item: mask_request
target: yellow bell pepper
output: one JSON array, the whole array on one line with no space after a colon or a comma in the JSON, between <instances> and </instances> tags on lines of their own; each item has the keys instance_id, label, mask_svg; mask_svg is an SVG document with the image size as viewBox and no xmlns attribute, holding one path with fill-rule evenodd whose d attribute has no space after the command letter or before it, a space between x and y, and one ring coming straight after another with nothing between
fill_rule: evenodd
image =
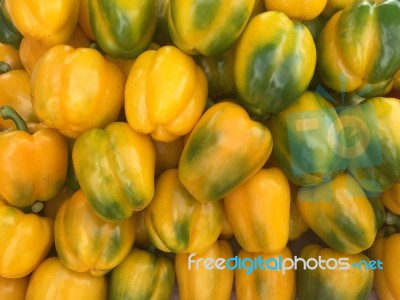
<instances>
[{"instance_id":1,"label":"yellow bell pepper","mask_svg":"<svg viewBox=\"0 0 400 300\"><path fill-rule=\"evenodd\" d=\"M234 270L230 269L224 266L223 270L218 260L227 260L233 256L233 252L229 242L222 240L217 241L206 250L200 253L181 253L176 255L175 260L175 269L177 281L179 289L179 299L184 300L206 300L210 299L227 300L231 299L234 276ZM215 262L211 265L206 262L211 260Z\"/></svg>"},{"instance_id":2,"label":"yellow bell pepper","mask_svg":"<svg viewBox=\"0 0 400 300\"><path fill-rule=\"evenodd\" d=\"M12 70L17 69L23 69L23 66L20 59L18 50L13 47L10 45L2 43L0 43L0 62L4 62L8 64L11 68Z\"/></svg>"},{"instance_id":3,"label":"yellow bell pepper","mask_svg":"<svg viewBox=\"0 0 400 300\"><path fill-rule=\"evenodd\" d=\"M4 106L0 108L0 115L5 119L11 118L16 124L17 130L0 133L0 174L8 174L0 177L0 193L9 204L18 207L23 207L31 205L37 200L45 201L49 200L57 194L64 184L67 175L68 155L67 145L62 135L55 130L48 128L39 130L32 134L28 133L28 129L25 123L22 119L11 107Z\"/></svg>"},{"instance_id":4,"label":"yellow bell pepper","mask_svg":"<svg viewBox=\"0 0 400 300\"><path fill-rule=\"evenodd\" d=\"M327 3L327 0L288 0L284 1L268 0L264 0L267 10L274 11L279 11L284 13L292 19L303 21L310 20L314 19L321 14Z\"/></svg>"},{"instance_id":5,"label":"yellow bell pepper","mask_svg":"<svg viewBox=\"0 0 400 300\"><path fill-rule=\"evenodd\" d=\"M249 252L257 252L272 253L281 251L287 244L289 235L290 193L289 182L281 170L277 168L271 168L269 169L262 169L224 198L224 206L227 218L232 228L234 234L238 242L243 249Z\"/></svg>"},{"instance_id":6,"label":"yellow bell pepper","mask_svg":"<svg viewBox=\"0 0 400 300\"><path fill-rule=\"evenodd\" d=\"M97 50L88 48L76 48L66 45L57 45L46 51L37 64L32 74L31 89L34 110L38 118L51 128L55 128L68 137L78 137L82 132L92 128L101 128L116 120L123 104L123 96L125 84L125 78L121 70L114 64L106 60Z\"/></svg>"},{"instance_id":7,"label":"yellow bell pepper","mask_svg":"<svg viewBox=\"0 0 400 300\"><path fill-rule=\"evenodd\" d=\"M24 37L21 42L19 49L19 55L22 63L26 71L31 75L34 67L44 53L52 47L51 45L48 45L36 40L29 37ZM89 47L90 41L84 34L80 27L76 26L67 44L75 48L84 47Z\"/></svg>"},{"instance_id":8,"label":"yellow bell pepper","mask_svg":"<svg viewBox=\"0 0 400 300\"><path fill-rule=\"evenodd\" d=\"M80 6L79 10L78 23L86 35L86 36L90 38L91 40L96 41L96 38L92 30L90 23L89 9L88 0L80 0Z\"/></svg>"},{"instance_id":9,"label":"yellow bell pepper","mask_svg":"<svg viewBox=\"0 0 400 300\"><path fill-rule=\"evenodd\" d=\"M374 275L374 286L377 296L382 300L393 300L400 299L400 287L399 283L400 273L400 233L395 233L395 234L377 239L368 251L368 254L371 259L378 260L378 259L383 262L383 269L376 269Z\"/></svg>"},{"instance_id":10,"label":"yellow bell pepper","mask_svg":"<svg viewBox=\"0 0 400 300\"><path fill-rule=\"evenodd\" d=\"M260 170L272 152L272 140L270 132L263 124L253 121L242 107L236 104L225 101L211 106L202 116L192 131L184 147L179 164L179 178L184 186L193 196L197 200L203 202L213 202L221 199Z\"/></svg>"},{"instance_id":11,"label":"yellow bell pepper","mask_svg":"<svg viewBox=\"0 0 400 300\"><path fill-rule=\"evenodd\" d=\"M150 202L154 194L154 184L155 152L150 137L136 132L126 122L113 122L104 129L92 129L85 132L77 139L73 147L72 158L77 178L82 189L96 213L105 220L114 221L122 221L130 217L134 211L139 211L145 208Z\"/></svg>"},{"instance_id":12,"label":"yellow bell pepper","mask_svg":"<svg viewBox=\"0 0 400 300\"><path fill-rule=\"evenodd\" d=\"M173 141L179 137L189 133L201 116L207 100L207 79L200 67L196 65L192 58L175 47L166 45L158 50L149 50L139 55L132 67L126 83L125 94L125 112L128 123L137 131L146 134L151 134L153 139L165 142Z\"/></svg>"},{"instance_id":13,"label":"yellow bell pepper","mask_svg":"<svg viewBox=\"0 0 400 300\"><path fill-rule=\"evenodd\" d=\"M36 215L32 213L25 214L15 207L7 206L4 201L0 201L0 276L8 278L21 278L31 273L41 262L45 257L49 251L54 239L53 226L53 221L49 218Z\"/></svg>"},{"instance_id":14,"label":"yellow bell pepper","mask_svg":"<svg viewBox=\"0 0 400 300\"><path fill-rule=\"evenodd\" d=\"M42 262L38 268L33 273L28 286L25 300L75 300L79 299L92 300L107 300L107 283L105 277L97 277L93 276L89 273L79 273L71 270L66 267L55 257L51 257Z\"/></svg>"},{"instance_id":15,"label":"yellow bell pepper","mask_svg":"<svg viewBox=\"0 0 400 300\"><path fill-rule=\"evenodd\" d=\"M115 268L111 273L109 284L109 300L134 299L138 299L170 300L175 282L175 272L173 263L168 258L135 248L133 248L124 261Z\"/></svg>"},{"instance_id":16,"label":"yellow bell pepper","mask_svg":"<svg viewBox=\"0 0 400 300\"><path fill-rule=\"evenodd\" d=\"M33 110L30 92L30 77L28 73L24 70L12 70L2 74L0 74L0 106L6 105L10 106L23 118L25 122L30 123L34 123L38 122ZM14 128L15 130L15 125L13 121L0 118L0 130L3 129Z\"/></svg>"},{"instance_id":17,"label":"yellow bell pepper","mask_svg":"<svg viewBox=\"0 0 400 300\"><path fill-rule=\"evenodd\" d=\"M89 272L94 276L103 276L120 263L128 254L134 242L136 230L136 217L133 215L122 222L110 222L102 220L91 207L87 199L81 190L77 190L70 198L63 202L57 213L54 226L55 234L55 245L60 261L69 268L77 272Z\"/></svg>"},{"instance_id":18,"label":"yellow bell pepper","mask_svg":"<svg viewBox=\"0 0 400 300\"><path fill-rule=\"evenodd\" d=\"M162 173L157 180L155 190L155 195L145 212L145 225L151 241L155 247L165 252L185 253L192 252L200 253L212 245L217 239L221 232L223 208L221 201L209 203L202 203L193 198L180 182L178 177L178 173L176 169L169 169Z\"/></svg>"},{"instance_id":19,"label":"yellow bell pepper","mask_svg":"<svg viewBox=\"0 0 400 300\"><path fill-rule=\"evenodd\" d=\"M330 182L311 187L301 187L296 200L296 204L302 218L307 225L326 243L333 249L348 254L357 254L369 248L372 244L375 238L377 231L375 214L372 206L361 187L351 175L343 173L337 176Z\"/></svg>"},{"instance_id":20,"label":"yellow bell pepper","mask_svg":"<svg viewBox=\"0 0 400 300\"><path fill-rule=\"evenodd\" d=\"M29 280L29 276L27 276L20 278L15 278L11 279L9 278L5 278L0 276L0 299L5 300L25 300L25 296Z\"/></svg>"},{"instance_id":21,"label":"yellow bell pepper","mask_svg":"<svg viewBox=\"0 0 400 300\"><path fill-rule=\"evenodd\" d=\"M388 190L384 191L381 195L381 200L384 206L390 210L392 212L398 215L400 215L400 183L394 183Z\"/></svg>"},{"instance_id":22,"label":"yellow bell pepper","mask_svg":"<svg viewBox=\"0 0 400 300\"><path fill-rule=\"evenodd\" d=\"M71 35L77 23L79 8L79 0L61 0L56 3L50 0L7 0L10 16L15 26L22 35L42 42L49 45L61 44L67 42Z\"/></svg>"},{"instance_id":23,"label":"yellow bell pepper","mask_svg":"<svg viewBox=\"0 0 400 300\"><path fill-rule=\"evenodd\" d=\"M297 262L297 289L300 300L334 300L343 299L350 300L367 299L371 292L373 284L374 272L370 264L370 260L364 254L348 255L328 248L324 248L314 243L303 248L300 253ZM371 265L377 266L375 262ZM307 262L305 263L301 259Z\"/></svg>"},{"instance_id":24,"label":"yellow bell pepper","mask_svg":"<svg viewBox=\"0 0 400 300\"><path fill-rule=\"evenodd\" d=\"M238 256L242 263L241 268L235 268L235 277L236 295L238 300L249 300L247 299L258 300L266 299L271 300L291 300L295 299L296 286L295 281L295 269L290 269L286 270L278 269L278 263L281 258L283 261L287 259L292 259L292 254L289 248L286 247L282 250L273 254L259 253L254 253L248 252L242 249L239 253ZM262 266L255 269L255 262L263 260Z\"/></svg>"}]
</instances>

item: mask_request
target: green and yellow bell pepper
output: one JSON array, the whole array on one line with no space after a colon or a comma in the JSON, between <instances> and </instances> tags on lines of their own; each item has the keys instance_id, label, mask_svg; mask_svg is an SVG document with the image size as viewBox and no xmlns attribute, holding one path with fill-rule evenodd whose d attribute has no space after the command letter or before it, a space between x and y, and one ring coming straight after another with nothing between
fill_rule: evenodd
<instances>
[{"instance_id":1,"label":"green and yellow bell pepper","mask_svg":"<svg viewBox=\"0 0 400 300\"><path fill-rule=\"evenodd\" d=\"M210 107L202 116L190 134L182 153L178 169L181 182L196 200L203 202L212 202L221 199L260 170L267 160L272 150L272 139L269 130L262 124L252 120L243 108L236 104L225 101Z\"/></svg>"},{"instance_id":2,"label":"green and yellow bell pepper","mask_svg":"<svg viewBox=\"0 0 400 300\"><path fill-rule=\"evenodd\" d=\"M92 207L102 219L112 221L122 221L130 217L134 211L143 210L153 198L154 190L155 154L154 146L149 136L137 133L126 122L113 122L104 129L93 129L85 131L75 142L72 154L73 163L76 175L81 188Z\"/></svg>"}]
</instances>

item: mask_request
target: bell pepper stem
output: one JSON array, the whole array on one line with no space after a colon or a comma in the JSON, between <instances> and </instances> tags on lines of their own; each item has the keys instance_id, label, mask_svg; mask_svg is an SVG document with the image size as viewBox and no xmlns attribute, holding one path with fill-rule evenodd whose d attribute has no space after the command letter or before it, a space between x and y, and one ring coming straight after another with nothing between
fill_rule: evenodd
<instances>
[{"instance_id":1,"label":"bell pepper stem","mask_svg":"<svg viewBox=\"0 0 400 300\"><path fill-rule=\"evenodd\" d=\"M10 65L7 63L3 61L0 61L0 75L8 72L12 70Z\"/></svg>"},{"instance_id":2,"label":"bell pepper stem","mask_svg":"<svg viewBox=\"0 0 400 300\"><path fill-rule=\"evenodd\" d=\"M17 129L22 131L29 132L28 128L25 122L22 118L12 107L5 105L0 107L0 116L4 119L6 120L11 119L15 124Z\"/></svg>"},{"instance_id":3,"label":"bell pepper stem","mask_svg":"<svg viewBox=\"0 0 400 300\"><path fill-rule=\"evenodd\" d=\"M400 226L400 216L396 215L389 211L387 211L385 217L385 223L388 225Z\"/></svg>"}]
</instances>

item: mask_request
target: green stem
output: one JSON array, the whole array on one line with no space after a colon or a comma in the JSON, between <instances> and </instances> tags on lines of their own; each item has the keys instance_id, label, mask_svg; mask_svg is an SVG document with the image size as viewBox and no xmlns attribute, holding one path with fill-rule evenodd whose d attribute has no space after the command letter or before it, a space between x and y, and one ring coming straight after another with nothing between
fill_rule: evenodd
<instances>
[{"instance_id":1,"label":"green stem","mask_svg":"<svg viewBox=\"0 0 400 300\"><path fill-rule=\"evenodd\" d=\"M12 70L11 66L7 63L3 61L0 61L0 75L8 72Z\"/></svg>"},{"instance_id":2,"label":"green stem","mask_svg":"<svg viewBox=\"0 0 400 300\"><path fill-rule=\"evenodd\" d=\"M385 217L385 223L388 225L400 226L400 216L396 215L389 211L387 211Z\"/></svg>"},{"instance_id":3,"label":"green stem","mask_svg":"<svg viewBox=\"0 0 400 300\"><path fill-rule=\"evenodd\" d=\"M25 122L22 118L12 107L5 105L0 107L0 116L4 119L6 120L11 119L15 124L17 129L22 131L29 132L28 128Z\"/></svg>"}]
</instances>

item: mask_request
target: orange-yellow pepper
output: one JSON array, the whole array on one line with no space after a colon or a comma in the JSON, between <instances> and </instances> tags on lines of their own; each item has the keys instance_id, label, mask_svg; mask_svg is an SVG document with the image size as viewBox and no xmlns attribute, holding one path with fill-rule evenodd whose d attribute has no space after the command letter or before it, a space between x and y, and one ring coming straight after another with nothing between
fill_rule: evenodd
<instances>
[{"instance_id":1,"label":"orange-yellow pepper","mask_svg":"<svg viewBox=\"0 0 400 300\"><path fill-rule=\"evenodd\" d=\"M25 214L17 208L6 205L4 201L0 201L0 276L8 278L21 278L28 275L38 266L48 253L53 243L54 238L53 227L53 223L52 219L36 215L32 213Z\"/></svg>"},{"instance_id":2,"label":"orange-yellow pepper","mask_svg":"<svg viewBox=\"0 0 400 300\"><path fill-rule=\"evenodd\" d=\"M394 183L388 190L384 191L381 195L381 200L384 206L394 213L398 215L400 215L400 183Z\"/></svg>"},{"instance_id":3,"label":"orange-yellow pepper","mask_svg":"<svg viewBox=\"0 0 400 300\"><path fill-rule=\"evenodd\" d=\"M49 200L57 194L64 184L67 175L68 155L67 145L62 135L55 130L48 128L40 129L31 135L28 131L26 124L18 114L10 107L4 106L0 108L0 113L5 119L9 118L13 119L16 123L17 130L13 130L0 133L0 174L8 174L0 177L0 193L7 202L14 206L21 207L25 207L32 204L37 200L45 201Z\"/></svg>"},{"instance_id":4,"label":"orange-yellow pepper","mask_svg":"<svg viewBox=\"0 0 400 300\"><path fill-rule=\"evenodd\" d=\"M269 0L264 0L267 10L274 11L279 11L284 13L292 19L301 20L299 21L311 20L315 18L321 14L327 3L327 0L287 0L283 1Z\"/></svg>"},{"instance_id":5,"label":"orange-yellow pepper","mask_svg":"<svg viewBox=\"0 0 400 300\"><path fill-rule=\"evenodd\" d=\"M33 273L28 286L25 300L75 300L79 299L92 300L107 300L107 283L104 276L98 277L93 276L89 272L83 273L79 273L71 270L66 267L55 257L51 257L43 261Z\"/></svg>"},{"instance_id":6,"label":"orange-yellow pepper","mask_svg":"<svg viewBox=\"0 0 400 300\"><path fill-rule=\"evenodd\" d=\"M289 235L290 205L290 189L288 180L280 169L276 168L262 169L224 198L224 206L227 217L236 238L241 247L249 252L258 252L271 253L281 251L287 244Z\"/></svg>"},{"instance_id":7,"label":"orange-yellow pepper","mask_svg":"<svg viewBox=\"0 0 400 300\"><path fill-rule=\"evenodd\" d=\"M27 276L20 278L5 278L0 276L0 299L5 300L25 300L25 296L29 280L29 276Z\"/></svg>"},{"instance_id":8,"label":"orange-yellow pepper","mask_svg":"<svg viewBox=\"0 0 400 300\"><path fill-rule=\"evenodd\" d=\"M399 283L400 273L400 233L396 233L387 237L383 237L376 239L372 247L368 250L368 254L371 259L378 260L378 259L384 264L382 269L377 268L374 272L374 286L377 296L382 300L393 300L400 299L400 287Z\"/></svg>"},{"instance_id":9,"label":"orange-yellow pepper","mask_svg":"<svg viewBox=\"0 0 400 300\"><path fill-rule=\"evenodd\" d=\"M202 114L207 98L207 80L205 74L190 56L173 46L166 46L156 50L149 50L139 55L132 67L126 83L125 96L125 111L128 123L137 131L146 134L151 134L153 139L165 142L170 142L190 132Z\"/></svg>"},{"instance_id":10,"label":"orange-yellow pepper","mask_svg":"<svg viewBox=\"0 0 400 300\"><path fill-rule=\"evenodd\" d=\"M77 23L79 8L79 0L60 0L56 2L49 0L7 0L8 9L12 20L15 26L21 34L49 45L54 45L64 43L68 41Z\"/></svg>"},{"instance_id":11,"label":"orange-yellow pepper","mask_svg":"<svg viewBox=\"0 0 400 300\"><path fill-rule=\"evenodd\" d=\"M18 50L13 47L10 45L2 43L0 43L0 62L4 62L8 64L11 68L12 70L17 69L23 69L23 66L20 59Z\"/></svg>"},{"instance_id":12,"label":"orange-yellow pepper","mask_svg":"<svg viewBox=\"0 0 400 300\"><path fill-rule=\"evenodd\" d=\"M57 45L46 51L37 64L32 74L31 89L34 110L38 118L49 127L55 128L68 137L77 137L84 131L93 128L101 128L116 120L122 107L125 82L125 78L121 70L114 64L108 61L97 50L88 48L76 48L66 45Z\"/></svg>"},{"instance_id":13,"label":"orange-yellow pepper","mask_svg":"<svg viewBox=\"0 0 400 300\"><path fill-rule=\"evenodd\" d=\"M36 123L37 119L34 113L31 99L30 90L30 78L28 73L24 70L12 70L2 74L0 74L0 106L5 105L11 106L27 123ZM15 124L10 120L5 120L0 117L0 129L15 128Z\"/></svg>"}]
</instances>

